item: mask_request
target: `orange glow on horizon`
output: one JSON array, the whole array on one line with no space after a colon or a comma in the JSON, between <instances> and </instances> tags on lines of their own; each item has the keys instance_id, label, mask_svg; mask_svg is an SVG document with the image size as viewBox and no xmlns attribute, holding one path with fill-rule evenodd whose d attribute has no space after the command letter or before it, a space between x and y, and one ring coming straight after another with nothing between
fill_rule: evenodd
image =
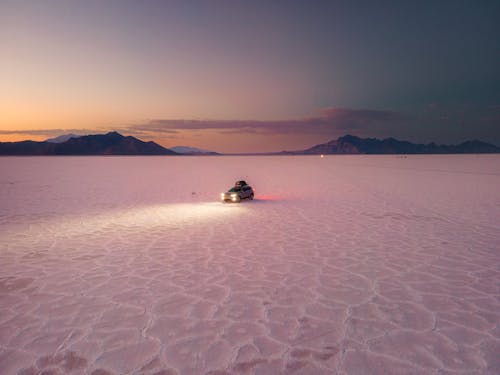
<instances>
[{"instance_id":1,"label":"orange glow on horizon","mask_svg":"<svg viewBox=\"0 0 500 375\"><path fill-rule=\"evenodd\" d=\"M136 135L130 134L124 129L110 127L110 128L85 129L85 134L101 134L110 131L117 131L125 136L131 135L143 141L153 141L166 148L171 148L175 146L188 146L223 153L277 152L285 150L295 150L302 149L311 144L320 143L321 139L309 138L302 135L292 134L282 135L258 134L236 133L222 134L218 131L213 129L196 131L191 130L179 131L174 134L161 136L153 134L147 135ZM37 134L35 129L28 129L19 133L0 134L0 142L15 142L28 140L37 141L41 141L61 135L71 133L72 129L62 130L53 134ZM36 133L28 133L32 130Z\"/></svg>"}]
</instances>

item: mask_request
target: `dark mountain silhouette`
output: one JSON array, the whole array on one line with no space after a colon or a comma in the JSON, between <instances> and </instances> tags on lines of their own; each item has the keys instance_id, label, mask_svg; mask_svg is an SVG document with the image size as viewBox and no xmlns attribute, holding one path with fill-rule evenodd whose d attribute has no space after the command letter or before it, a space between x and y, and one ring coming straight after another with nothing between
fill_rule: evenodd
<instances>
[{"instance_id":1,"label":"dark mountain silhouette","mask_svg":"<svg viewBox=\"0 0 500 375\"><path fill-rule=\"evenodd\" d=\"M79 136L75 138L70 138L64 142L56 143L46 141L40 142L31 141L11 142L0 142L0 155L178 155L182 154L163 147L154 142L145 142L131 136L124 136L115 131L105 134ZM457 145L416 144L391 138L381 140L374 138L361 138L350 135L346 135L335 140L314 146L305 150L293 151L285 151L278 153L265 153L271 155L344 154L453 154L476 153L500 153L500 147L477 140L467 141Z\"/></svg>"},{"instance_id":2,"label":"dark mountain silhouette","mask_svg":"<svg viewBox=\"0 0 500 375\"><path fill-rule=\"evenodd\" d=\"M60 143L26 141L18 142L0 142L0 155L177 155L177 153L163 147L154 142L144 142L132 136L124 136L115 131L105 134L81 136L77 138L71 138L64 142Z\"/></svg>"},{"instance_id":3,"label":"dark mountain silhouette","mask_svg":"<svg viewBox=\"0 0 500 375\"><path fill-rule=\"evenodd\" d=\"M285 151L281 154L451 154L474 153L500 153L500 148L494 145L476 140L471 141L467 141L457 145L438 145L434 143L424 144L416 144L391 138L381 140L374 138L361 138L350 135L346 135L330 142L317 145L305 150L295 151Z\"/></svg>"},{"instance_id":4,"label":"dark mountain silhouette","mask_svg":"<svg viewBox=\"0 0 500 375\"><path fill-rule=\"evenodd\" d=\"M218 153L213 151L186 146L174 146L176 147L172 147L169 149L177 153L185 155L195 155L193 156L200 155L198 156L207 155L221 155Z\"/></svg>"},{"instance_id":5,"label":"dark mountain silhouette","mask_svg":"<svg viewBox=\"0 0 500 375\"><path fill-rule=\"evenodd\" d=\"M0 142L0 155L49 155L53 154L55 144L47 142L37 142L27 140L29 141L11 142Z\"/></svg>"}]
</instances>

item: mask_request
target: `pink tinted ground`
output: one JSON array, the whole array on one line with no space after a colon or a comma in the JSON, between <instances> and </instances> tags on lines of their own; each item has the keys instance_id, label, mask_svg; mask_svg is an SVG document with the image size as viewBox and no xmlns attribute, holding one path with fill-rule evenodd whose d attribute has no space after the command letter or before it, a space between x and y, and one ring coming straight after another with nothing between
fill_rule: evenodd
<instances>
[{"instance_id":1,"label":"pink tinted ground","mask_svg":"<svg viewBox=\"0 0 500 375\"><path fill-rule=\"evenodd\" d=\"M0 158L0 373L5 374L342 374L500 374L500 234L500 155L464 155L460 156L414 156L196 157L80 157ZM219 193L238 179L246 179L257 190L257 200L236 205L218 203Z\"/></svg>"}]
</instances>

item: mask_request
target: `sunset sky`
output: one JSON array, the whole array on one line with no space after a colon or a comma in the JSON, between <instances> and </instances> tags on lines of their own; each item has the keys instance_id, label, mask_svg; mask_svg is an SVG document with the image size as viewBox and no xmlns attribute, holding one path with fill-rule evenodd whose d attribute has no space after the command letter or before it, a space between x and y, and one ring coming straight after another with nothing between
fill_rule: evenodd
<instances>
[{"instance_id":1,"label":"sunset sky","mask_svg":"<svg viewBox=\"0 0 500 375\"><path fill-rule=\"evenodd\" d=\"M66 133L90 134L114 130L146 140L153 140L167 147L186 145L222 152L251 152L301 149L347 134L378 137L393 137L418 142L456 143L473 138L500 144L500 1L494 1L254 1L68 1L38 1L0 0L0 141L40 140Z\"/></svg>"}]
</instances>

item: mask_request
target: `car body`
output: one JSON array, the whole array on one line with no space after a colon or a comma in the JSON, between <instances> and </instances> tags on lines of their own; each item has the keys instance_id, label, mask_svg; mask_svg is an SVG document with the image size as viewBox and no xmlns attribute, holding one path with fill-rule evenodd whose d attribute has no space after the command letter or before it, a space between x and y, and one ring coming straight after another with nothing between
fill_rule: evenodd
<instances>
[{"instance_id":1,"label":"car body","mask_svg":"<svg viewBox=\"0 0 500 375\"><path fill-rule=\"evenodd\" d=\"M254 192L253 188L244 181L237 181L234 186L225 193L221 193L221 200L226 203L237 203L244 199L248 199L253 200L254 196Z\"/></svg>"}]
</instances>

